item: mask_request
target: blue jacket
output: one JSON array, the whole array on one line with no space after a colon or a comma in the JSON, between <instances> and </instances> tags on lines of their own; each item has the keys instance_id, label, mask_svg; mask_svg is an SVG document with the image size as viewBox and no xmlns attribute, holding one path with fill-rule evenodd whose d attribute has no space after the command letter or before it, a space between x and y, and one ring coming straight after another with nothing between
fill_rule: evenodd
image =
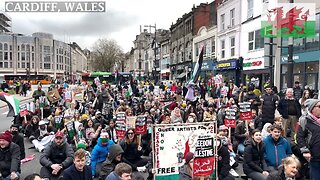
<instances>
[{"instance_id":1,"label":"blue jacket","mask_svg":"<svg viewBox=\"0 0 320 180\"><path fill-rule=\"evenodd\" d=\"M77 172L76 168L74 164L70 166L70 167L63 171L63 180L78 180L80 179L80 175L78 171ZM83 170L84 172L85 180L92 180L92 177L91 170L90 166L86 166L88 165L84 166L84 170Z\"/></svg>"},{"instance_id":2,"label":"blue jacket","mask_svg":"<svg viewBox=\"0 0 320 180\"><path fill-rule=\"evenodd\" d=\"M272 135L268 135L263 141L263 142L265 146L265 160L268 166L272 166L276 168L281 164L282 159L286 158L286 157L291 155L292 153L291 147L289 143L285 138L281 137L280 137L278 142L277 143L273 140Z\"/></svg>"},{"instance_id":3,"label":"blue jacket","mask_svg":"<svg viewBox=\"0 0 320 180\"><path fill-rule=\"evenodd\" d=\"M94 147L91 154L91 167L92 175L95 176L96 172L96 165L99 163L101 163L106 160L110 147L115 143L111 140L109 140L107 145L103 146L101 143L100 137L99 139L98 137L98 142Z\"/></svg>"},{"instance_id":4,"label":"blue jacket","mask_svg":"<svg viewBox=\"0 0 320 180\"><path fill-rule=\"evenodd\" d=\"M114 172L111 173L107 176L105 180L121 180L121 177Z\"/></svg>"}]
</instances>

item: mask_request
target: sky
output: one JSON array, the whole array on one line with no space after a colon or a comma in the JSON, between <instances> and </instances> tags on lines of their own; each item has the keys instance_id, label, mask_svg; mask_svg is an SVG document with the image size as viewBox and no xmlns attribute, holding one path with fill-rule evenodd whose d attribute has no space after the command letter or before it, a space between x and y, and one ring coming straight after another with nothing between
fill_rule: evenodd
<instances>
[{"instance_id":1,"label":"sky","mask_svg":"<svg viewBox=\"0 0 320 180\"><path fill-rule=\"evenodd\" d=\"M105 0L106 12L99 13L69 12L64 13L58 12L5 12L12 19L12 31L15 33L19 33L27 35L31 35L35 32L45 32L53 34L54 38L55 39L66 42L76 42L82 49L86 48L91 49L94 43L101 38L106 38L115 40L125 53L126 52L130 51L136 36L140 33L140 24L144 29L144 25L156 25L157 29L169 29L172 23L175 23L178 18L182 17L182 15L191 11L193 5L197 6L201 3L209 3L213 1L197 0ZM4 11L5 7L5 2L14 1L19 1L17 0L0 0L0 11ZM83 1L92 2L92 0L72 0L75 1ZM40 0L50 2L49 0ZM152 32L155 32L152 27ZM18 0L22 1L26 0ZM55 0L59 1L63 0Z\"/></svg>"}]
</instances>

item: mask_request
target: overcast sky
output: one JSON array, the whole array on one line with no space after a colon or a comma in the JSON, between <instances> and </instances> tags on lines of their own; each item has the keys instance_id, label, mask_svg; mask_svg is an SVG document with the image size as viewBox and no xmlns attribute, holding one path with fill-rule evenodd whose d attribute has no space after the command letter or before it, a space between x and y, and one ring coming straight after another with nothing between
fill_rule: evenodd
<instances>
[{"instance_id":1,"label":"overcast sky","mask_svg":"<svg viewBox=\"0 0 320 180\"><path fill-rule=\"evenodd\" d=\"M45 32L52 33L55 39L67 42L77 42L82 49L86 48L90 49L96 40L100 38L108 38L116 40L125 52L129 51L133 45L133 41L135 37L140 31L140 25L153 25L156 23L157 28L165 29L169 29L170 25L185 13L190 12L194 3L197 7L200 3L209 3L213 1L195 0L106 0L106 12L102 13L78 13L80 12L57 13L31 12L27 13L7 12L7 14L12 18L12 32L30 35L34 32ZM0 0L0 10L4 10L5 2L12 1L13 0ZM85 1L83 0L72 0L75 1ZM44 2L49 0L40 0ZM89 2L93 0L85 0Z\"/></svg>"}]
</instances>

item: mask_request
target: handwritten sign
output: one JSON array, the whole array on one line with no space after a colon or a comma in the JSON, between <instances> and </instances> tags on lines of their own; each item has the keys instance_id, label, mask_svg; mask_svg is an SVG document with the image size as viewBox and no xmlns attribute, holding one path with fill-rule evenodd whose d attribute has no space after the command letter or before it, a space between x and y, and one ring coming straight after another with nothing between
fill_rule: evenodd
<instances>
[{"instance_id":1,"label":"handwritten sign","mask_svg":"<svg viewBox=\"0 0 320 180\"><path fill-rule=\"evenodd\" d=\"M213 141L213 137L210 135L200 135L198 138L196 145L194 156L195 157L193 167L193 176L209 176L213 173L214 167L214 151L213 147L214 147Z\"/></svg>"},{"instance_id":2,"label":"handwritten sign","mask_svg":"<svg viewBox=\"0 0 320 180\"><path fill-rule=\"evenodd\" d=\"M135 126L135 130L136 134L146 134L147 130L146 117L147 116L141 115L137 117Z\"/></svg>"},{"instance_id":3,"label":"handwritten sign","mask_svg":"<svg viewBox=\"0 0 320 180\"><path fill-rule=\"evenodd\" d=\"M228 127L235 128L236 128L236 110L231 108L227 108L229 109L226 109L226 115L224 121L224 125Z\"/></svg>"},{"instance_id":4,"label":"handwritten sign","mask_svg":"<svg viewBox=\"0 0 320 180\"><path fill-rule=\"evenodd\" d=\"M126 119L126 124L127 128L135 128L136 124L136 121L137 117L135 116L127 116Z\"/></svg>"},{"instance_id":5,"label":"handwritten sign","mask_svg":"<svg viewBox=\"0 0 320 180\"><path fill-rule=\"evenodd\" d=\"M242 103L239 103L240 109L240 119L243 120L252 120L251 104L250 102L246 102Z\"/></svg>"},{"instance_id":6,"label":"handwritten sign","mask_svg":"<svg viewBox=\"0 0 320 180\"><path fill-rule=\"evenodd\" d=\"M61 99L60 95L57 89L55 88L50 91L48 91L47 96L48 100L52 103L56 103L57 102Z\"/></svg>"},{"instance_id":7,"label":"handwritten sign","mask_svg":"<svg viewBox=\"0 0 320 180\"><path fill-rule=\"evenodd\" d=\"M116 136L121 139L125 137L125 135L127 128L126 123L126 119L125 112L119 112L118 114L117 112L116 119Z\"/></svg>"},{"instance_id":8,"label":"handwritten sign","mask_svg":"<svg viewBox=\"0 0 320 180\"><path fill-rule=\"evenodd\" d=\"M21 117L26 116L28 115L27 104L22 104L18 107L20 108L20 112L19 112Z\"/></svg>"},{"instance_id":9,"label":"handwritten sign","mask_svg":"<svg viewBox=\"0 0 320 180\"><path fill-rule=\"evenodd\" d=\"M154 126L154 138L153 142L155 145L155 149L154 153L155 159L154 166L156 173L156 178L167 179L178 179L179 173L179 168L185 163L183 158L186 151L195 152L195 148L197 147L197 142L198 138L202 135L214 134L214 123L208 125L203 123L198 123L196 124L182 124L176 125L170 124L162 125L158 124Z\"/></svg>"}]
</instances>

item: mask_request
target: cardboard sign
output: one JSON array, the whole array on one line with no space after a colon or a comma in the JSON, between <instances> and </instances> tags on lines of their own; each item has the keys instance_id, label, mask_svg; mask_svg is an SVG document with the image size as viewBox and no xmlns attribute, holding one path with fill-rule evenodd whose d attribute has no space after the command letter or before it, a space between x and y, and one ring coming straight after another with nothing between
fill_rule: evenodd
<instances>
[{"instance_id":1,"label":"cardboard sign","mask_svg":"<svg viewBox=\"0 0 320 180\"><path fill-rule=\"evenodd\" d=\"M71 102L72 100L72 92L70 90L66 90L64 93L64 101L67 102Z\"/></svg>"},{"instance_id":2,"label":"cardboard sign","mask_svg":"<svg viewBox=\"0 0 320 180\"><path fill-rule=\"evenodd\" d=\"M69 139L73 139L76 134L75 126L74 125L74 121L68 121L70 122L66 123L65 127L66 125L66 127Z\"/></svg>"},{"instance_id":3,"label":"cardboard sign","mask_svg":"<svg viewBox=\"0 0 320 180\"><path fill-rule=\"evenodd\" d=\"M252 120L251 104L250 102L246 102L242 103L239 103L240 109L240 119L243 120Z\"/></svg>"},{"instance_id":4,"label":"cardboard sign","mask_svg":"<svg viewBox=\"0 0 320 180\"><path fill-rule=\"evenodd\" d=\"M228 127L235 128L236 128L236 120L232 120L226 119L224 121L224 125Z\"/></svg>"},{"instance_id":5,"label":"cardboard sign","mask_svg":"<svg viewBox=\"0 0 320 180\"><path fill-rule=\"evenodd\" d=\"M136 121L137 117L135 116L127 116L126 119L126 127L129 128L135 128L136 124Z\"/></svg>"},{"instance_id":6,"label":"cardboard sign","mask_svg":"<svg viewBox=\"0 0 320 180\"><path fill-rule=\"evenodd\" d=\"M63 121L62 123L63 117L61 116L55 116L53 120L54 122L54 127L57 129L61 129L62 127Z\"/></svg>"},{"instance_id":7,"label":"cardboard sign","mask_svg":"<svg viewBox=\"0 0 320 180\"><path fill-rule=\"evenodd\" d=\"M213 137L210 135L200 135L198 138L195 149L194 155L195 159L194 158L193 172L193 176L209 176L213 173L214 167L214 151L213 147L214 147L213 141Z\"/></svg>"},{"instance_id":8,"label":"cardboard sign","mask_svg":"<svg viewBox=\"0 0 320 180\"><path fill-rule=\"evenodd\" d=\"M146 120L147 122L146 116L142 115L141 115L137 117L135 127L135 133L138 134L146 134L147 132L147 125Z\"/></svg>"},{"instance_id":9,"label":"cardboard sign","mask_svg":"<svg viewBox=\"0 0 320 180\"><path fill-rule=\"evenodd\" d=\"M27 108L27 104L22 104L18 107L20 108L20 112L19 112L21 117L26 116L27 116L29 112L28 112Z\"/></svg>"},{"instance_id":10,"label":"cardboard sign","mask_svg":"<svg viewBox=\"0 0 320 180\"><path fill-rule=\"evenodd\" d=\"M224 122L224 125L228 127L235 128L236 128L236 110L231 108L227 108L229 109L226 109L226 114Z\"/></svg>"},{"instance_id":11,"label":"cardboard sign","mask_svg":"<svg viewBox=\"0 0 320 180\"><path fill-rule=\"evenodd\" d=\"M126 119L125 112L119 112L118 114L117 112L116 119L116 136L121 139L125 137L126 132L127 128L126 125Z\"/></svg>"},{"instance_id":12,"label":"cardboard sign","mask_svg":"<svg viewBox=\"0 0 320 180\"><path fill-rule=\"evenodd\" d=\"M48 100L52 103L54 103L58 102L61 98L61 97L57 89L55 88L50 91L48 91L47 96Z\"/></svg>"},{"instance_id":13,"label":"cardboard sign","mask_svg":"<svg viewBox=\"0 0 320 180\"><path fill-rule=\"evenodd\" d=\"M246 120L251 121L252 119L252 112L251 111L249 112L240 112L240 119L242 120Z\"/></svg>"},{"instance_id":14,"label":"cardboard sign","mask_svg":"<svg viewBox=\"0 0 320 180\"><path fill-rule=\"evenodd\" d=\"M73 89L72 90L72 99L75 100L79 101L83 101L84 93L84 89L80 88L75 88Z\"/></svg>"}]
</instances>

